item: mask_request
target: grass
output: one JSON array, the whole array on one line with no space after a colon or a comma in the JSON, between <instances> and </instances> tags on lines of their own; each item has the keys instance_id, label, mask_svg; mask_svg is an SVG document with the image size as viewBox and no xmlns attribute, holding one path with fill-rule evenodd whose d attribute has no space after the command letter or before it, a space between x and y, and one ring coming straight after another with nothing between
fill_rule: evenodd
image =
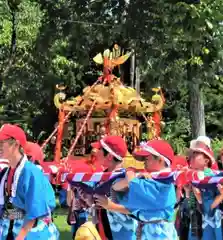
<instances>
[{"instance_id":1,"label":"grass","mask_svg":"<svg viewBox=\"0 0 223 240\"><path fill-rule=\"evenodd\" d=\"M55 210L54 215L54 222L56 225L60 233L60 240L68 240L72 239L71 232L71 228L67 223L67 209L59 208L59 207Z\"/></svg>"}]
</instances>

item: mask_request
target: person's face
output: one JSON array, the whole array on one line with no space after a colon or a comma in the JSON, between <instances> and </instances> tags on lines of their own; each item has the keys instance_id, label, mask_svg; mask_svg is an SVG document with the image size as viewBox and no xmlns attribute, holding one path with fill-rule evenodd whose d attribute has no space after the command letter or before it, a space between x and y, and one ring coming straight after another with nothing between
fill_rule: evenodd
<instances>
[{"instance_id":1,"label":"person's face","mask_svg":"<svg viewBox=\"0 0 223 240\"><path fill-rule=\"evenodd\" d=\"M12 161L12 160L14 156L15 151L18 149L18 145L15 140L10 139L8 140L6 140L0 141L0 157L6 159L10 161L8 162Z\"/></svg>"},{"instance_id":2,"label":"person's face","mask_svg":"<svg viewBox=\"0 0 223 240\"><path fill-rule=\"evenodd\" d=\"M105 152L102 150L99 151L101 161L103 166L109 170L110 171L116 170L115 169L117 165L117 162L114 162L113 159L114 158L113 155L107 152Z\"/></svg>"},{"instance_id":3,"label":"person's face","mask_svg":"<svg viewBox=\"0 0 223 240\"><path fill-rule=\"evenodd\" d=\"M145 171L146 170L150 172L154 172L159 171L163 168L165 164L163 163L164 159L163 161L160 157L155 156L151 154L151 155L140 157L136 156L136 160L137 159L144 162Z\"/></svg>"},{"instance_id":4,"label":"person's face","mask_svg":"<svg viewBox=\"0 0 223 240\"><path fill-rule=\"evenodd\" d=\"M104 152L101 148L100 150L98 150L96 154L95 153L96 158L99 163L100 164L106 168L108 167L107 164L108 166L108 161L107 156L104 155Z\"/></svg>"},{"instance_id":5,"label":"person's face","mask_svg":"<svg viewBox=\"0 0 223 240\"><path fill-rule=\"evenodd\" d=\"M190 167L195 170L198 170L203 171L206 166L207 168L209 160L203 153L193 153L190 158Z\"/></svg>"},{"instance_id":6,"label":"person's face","mask_svg":"<svg viewBox=\"0 0 223 240\"><path fill-rule=\"evenodd\" d=\"M92 156L94 157L94 161L95 161L101 165L103 165L103 156L100 150L96 150L90 154L94 155Z\"/></svg>"},{"instance_id":7,"label":"person's face","mask_svg":"<svg viewBox=\"0 0 223 240\"><path fill-rule=\"evenodd\" d=\"M104 165L109 171L113 171L115 169L116 165L113 160L113 154L112 156L109 152L105 157L104 155Z\"/></svg>"},{"instance_id":8,"label":"person's face","mask_svg":"<svg viewBox=\"0 0 223 240\"><path fill-rule=\"evenodd\" d=\"M163 167L165 164L162 162L165 160L163 160L159 157L152 155L148 155L150 156L147 156L145 161L144 164L146 170L149 171L153 172L158 171L160 171Z\"/></svg>"}]
</instances>

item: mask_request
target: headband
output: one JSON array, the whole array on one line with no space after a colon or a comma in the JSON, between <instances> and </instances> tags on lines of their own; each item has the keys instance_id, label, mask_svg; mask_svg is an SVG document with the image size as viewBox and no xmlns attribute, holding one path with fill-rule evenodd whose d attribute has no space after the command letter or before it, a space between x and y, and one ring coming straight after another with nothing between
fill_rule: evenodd
<instances>
[{"instance_id":1,"label":"headband","mask_svg":"<svg viewBox=\"0 0 223 240\"><path fill-rule=\"evenodd\" d=\"M122 157L114 152L104 141L105 140L101 139L100 142L103 148L116 158L121 161L122 161Z\"/></svg>"},{"instance_id":2,"label":"headband","mask_svg":"<svg viewBox=\"0 0 223 240\"><path fill-rule=\"evenodd\" d=\"M159 153L153 148L149 146L145 143L141 143L140 146L143 150L148 152L152 154L153 155L157 156L158 157L162 157L168 166L172 165L171 164L170 160L163 155Z\"/></svg>"}]
</instances>

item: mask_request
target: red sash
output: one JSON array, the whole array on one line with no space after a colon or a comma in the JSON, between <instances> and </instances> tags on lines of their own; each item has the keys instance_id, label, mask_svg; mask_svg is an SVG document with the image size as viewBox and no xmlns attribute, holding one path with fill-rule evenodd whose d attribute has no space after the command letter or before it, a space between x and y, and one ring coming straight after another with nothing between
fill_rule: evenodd
<instances>
[{"instance_id":1,"label":"red sash","mask_svg":"<svg viewBox=\"0 0 223 240\"><path fill-rule=\"evenodd\" d=\"M11 195L11 189L13 181L13 179L16 168L10 168L7 180L7 191L9 195L10 197Z\"/></svg>"},{"instance_id":2,"label":"red sash","mask_svg":"<svg viewBox=\"0 0 223 240\"><path fill-rule=\"evenodd\" d=\"M101 213L101 209L99 209L98 212L98 231L100 236L102 240L107 240L106 233L105 235L104 227L102 222Z\"/></svg>"},{"instance_id":3,"label":"red sash","mask_svg":"<svg viewBox=\"0 0 223 240\"><path fill-rule=\"evenodd\" d=\"M107 238L105 232L105 227L104 229L101 213L101 209L97 210L98 214L97 213L98 221L98 231L100 236L102 240L107 240ZM120 171L121 167L120 169L117 169L112 172ZM106 170L103 171L106 172L107 172L107 168Z\"/></svg>"}]
</instances>

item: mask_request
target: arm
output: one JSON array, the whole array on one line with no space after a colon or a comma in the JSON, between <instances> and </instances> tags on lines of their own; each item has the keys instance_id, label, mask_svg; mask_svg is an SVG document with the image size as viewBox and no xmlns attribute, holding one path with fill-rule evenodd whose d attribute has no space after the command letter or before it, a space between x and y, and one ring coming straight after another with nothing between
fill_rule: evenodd
<instances>
[{"instance_id":1,"label":"arm","mask_svg":"<svg viewBox=\"0 0 223 240\"><path fill-rule=\"evenodd\" d=\"M199 204L202 204L202 198L200 190L198 188L192 187L193 192Z\"/></svg>"},{"instance_id":2,"label":"arm","mask_svg":"<svg viewBox=\"0 0 223 240\"><path fill-rule=\"evenodd\" d=\"M24 195L24 205L25 215L24 222L23 226L18 235L18 239L15 240L21 240L25 238L28 233L34 225L38 219L46 217L51 215L51 211L56 205L54 192L48 180L44 177L43 173L39 171L36 167L35 169L30 169L24 172L23 177L21 180L20 184L24 184L22 186L23 191L20 194L22 198Z\"/></svg>"},{"instance_id":3,"label":"arm","mask_svg":"<svg viewBox=\"0 0 223 240\"><path fill-rule=\"evenodd\" d=\"M24 225L20 231L18 237L17 235L16 240L21 240L25 239L25 238L28 233L32 228L34 225L36 220L31 220L29 221Z\"/></svg>"},{"instance_id":4,"label":"arm","mask_svg":"<svg viewBox=\"0 0 223 240\"><path fill-rule=\"evenodd\" d=\"M129 186L129 182L134 178L136 177L136 174L134 172L130 171L129 171L125 173L127 174L126 175L125 179L123 179L119 181L112 186L112 189L115 191L125 191L127 190Z\"/></svg>"},{"instance_id":5,"label":"arm","mask_svg":"<svg viewBox=\"0 0 223 240\"><path fill-rule=\"evenodd\" d=\"M108 197L99 195L95 195L94 198L95 196L95 201L97 206L103 207L103 208L108 210L111 211L117 212L125 214L130 214L130 213L123 205L117 204L111 201Z\"/></svg>"},{"instance_id":6,"label":"arm","mask_svg":"<svg viewBox=\"0 0 223 240\"><path fill-rule=\"evenodd\" d=\"M211 206L211 209L213 209L217 207L218 207L218 206L223 200L223 189L222 185L218 184L220 185L217 186L220 193L218 196L217 195L213 202Z\"/></svg>"},{"instance_id":7,"label":"arm","mask_svg":"<svg viewBox=\"0 0 223 240\"><path fill-rule=\"evenodd\" d=\"M67 204L70 208L71 207L73 198L74 198L74 194L70 186L71 185L68 185L67 194L67 200L66 198L67 202Z\"/></svg>"},{"instance_id":8,"label":"arm","mask_svg":"<svg viewBox=\"0 0 223 240\"><path fill-rule=\"evenodd\" d=\"M117 204L111 201L110 200L109 206L108 204L107 210L117 212L124 214L130 214L129 210L126 209L123 205Z\"/></svg>"},{"instance_id":9,"label":"arm","mask_svg":"<svg viewBox=\"0 0 223 240\"><path fill-rule=\"evenodd\" d=\"M119 192L120 190L120 192L125 191L127 190L129 185L128 186L128 181L125 179L123 179L119 181L114 184L113 183L112 189L115 191Z\"/></svg>"}]
</instances>

